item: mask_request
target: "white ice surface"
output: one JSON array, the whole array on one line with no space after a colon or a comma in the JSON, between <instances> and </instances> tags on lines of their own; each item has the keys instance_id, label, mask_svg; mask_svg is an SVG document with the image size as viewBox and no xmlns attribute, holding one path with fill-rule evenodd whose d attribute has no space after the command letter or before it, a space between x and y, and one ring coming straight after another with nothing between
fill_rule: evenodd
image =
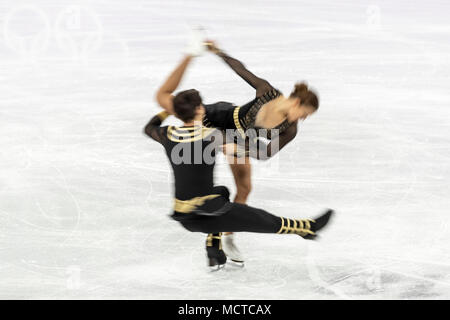
<instances>
[{"instance_id":1,"label":"white ice surface","mask_svg":"<svg viewBox=\"0 0 450 320\"><path fill-rule=\"evenodd\" d=\"M269 299L339 299L450 298L450 234L449 230L450 162L450 25L448 1L216 1L30 1L3 0L0 4L0 254L0 298L74 298L231 299L242 298ZM287 217L310 217L327 207L337 209L337 217L319 242L307 242L296 236L238 234L238 243L247 259L245 270L229 268L213 275L205 271L204 235L188 232L168 217L172 203L171 171L161 147L141 134L145 122L159 110L153 99L155 90L180 59L187 28L198 23L207 28L210 36L254 71L288 94L295 81L305 79L320 92L321 110L301 125L300 135L275 158L266 163L254 163L252 193L248 203ZM253 91L215 56L208 55L197 59L190 68L181 88L198 88L207 102L225 100L240 104L252 98ZM229 168L222 160L216 171L216 182L235 190Z\"/></svg>"}]
</instances>

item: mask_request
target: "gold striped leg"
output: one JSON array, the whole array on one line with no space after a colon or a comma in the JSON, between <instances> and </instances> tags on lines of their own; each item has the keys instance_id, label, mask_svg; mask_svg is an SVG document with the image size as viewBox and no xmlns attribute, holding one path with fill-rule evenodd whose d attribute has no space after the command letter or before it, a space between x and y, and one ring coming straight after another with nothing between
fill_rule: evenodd
<instances>
[{"instance_id":1,"label":"gold striped leg","mask_svg":"<svg viewBox=\"0 0 450 320\"><path fill-rule=\"evenodd\" d=\"M233 118L235 125L236 128L241 137L245 139L245 133L240 123L239 116L239 112L240 108L239 106L235 108L233 112Z\"/></svg>"}]
</instances>

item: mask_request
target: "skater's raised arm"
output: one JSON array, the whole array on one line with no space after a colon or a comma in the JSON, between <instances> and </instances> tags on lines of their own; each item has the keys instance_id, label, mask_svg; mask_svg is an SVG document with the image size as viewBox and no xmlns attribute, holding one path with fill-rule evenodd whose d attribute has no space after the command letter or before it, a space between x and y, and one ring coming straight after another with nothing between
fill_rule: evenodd
<instances>
[{"instance_id":1,"label":"skater's raised arm","mask_svg":"<svg viewBox=\"0 0 450 320\"><path fill-rule=\"evenodd\" d=\"M179 65L172 72L156 93L156 100L160 106L166 110L170 114L174 114L173 107L173 93L177 88L184 74L187 67L192 59L192 55L186 55L183 59Z\"/></svg>"},{"instance_id":2,"label":"skater's raised arm","mask_svg":"<svg viewBox=\"0 0 450 320\"><path fill-rule=\"evenodd\" d=\"M244 80L256 90L256 96L259 96L272 89L273 88L267 80L258 77L251 72L245 67L243 63L236 59L230 56L216 46L214 42L209 41L207 44L208 49L223 59L225 63L227 63L233 71L234 71Z\"/></svg>"},{"instance_id":3,"label":"skater's raised arm","mask_svg":"<svg viewBox=\"0 0 450 320\"><path fill-rule=\"evenodd\" d=\"M151 138L160 143L162 143L162 138L163 134L161 126L162 123L168 116L169 115L167 111L162 111L153 117L144 128L144 133Z\"/></svg>"}]
</instances>

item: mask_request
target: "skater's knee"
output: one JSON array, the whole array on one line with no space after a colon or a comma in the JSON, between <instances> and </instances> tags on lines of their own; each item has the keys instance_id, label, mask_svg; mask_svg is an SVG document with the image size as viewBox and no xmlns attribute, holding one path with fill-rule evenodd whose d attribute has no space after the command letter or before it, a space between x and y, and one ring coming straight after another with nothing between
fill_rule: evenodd
<instances>
[{"instance_id":1,"label":"skater's knee","mask_svg":"<svg viewBox=\"0 0 450 320\"><path fill-rule=\"evenodd\" d=\"M235 164L231 166L231 168L234 176L237 189L237 194L234 202L244 203L249 195L252 189L251 180L251 168L250 164Z\"/></svg>"},{"instance_id":2,"label":"skater's knee","mask_svg":"<svg viewBox=\"0 0 450 320\"><path fill-rule=\"evenodd\" d=\"M243 182L245 183L238 184L237 187L237 192L239 195L247 197L250 193L252 189L252 186L250 182Z\"/></svg>"}]
</instances>

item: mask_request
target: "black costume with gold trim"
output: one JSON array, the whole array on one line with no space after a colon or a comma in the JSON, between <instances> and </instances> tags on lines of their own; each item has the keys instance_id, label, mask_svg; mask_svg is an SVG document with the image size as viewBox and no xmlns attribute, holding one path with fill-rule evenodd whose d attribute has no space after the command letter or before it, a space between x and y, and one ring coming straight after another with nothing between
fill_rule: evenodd
<instances>
[{"instance_id":1,"label":"black costume with gold trim","mask_svg":"<svg viewBox=\"0 0 450 320\"><path fill-rule=\"evenodd\" d=\"M282 93L271 85L268 81L258 77L251 72L238 60L229 56L224 52L219 50L215 53L224 60L224 62L244 80L256 90L256 97L241 107L228 102L220 102L213 104L205 104L205 115L203 121L204 126L218 128L222 130L229 129L237 129L241 137L257 139L258 143L265 144L257 138L261 136L268 139L278 139L276 151L272 152L270 142L267 147L269 157L280 150L295 137L297 130L297 122L291 123L286 119L282 122L273 128L266 128L269 130L260 131L265 128L255 127L255 124L258 113L265 104L283 95ZM247 131L250 129L255 129L255 131ZM274 131L277 135L273 136Z\"/></svg>"},{"instance_id":2,"label":"black costume with gold trim","mask_svg":"<svg viewBox=\"0 0 450 320\"><path fill-rule=\"evenodd\" d=\"M242 106L235 106L234 104L227 102L220 102L212 104L205 104L205 115L203 119L203 125L223 130L230 129L236 129L244 131L251 129L255 129L258 134L259 129L265 129L255 126L256 117L258 113L263 106L270 101L275 99L282 95L280 91L274 88L272 88L260 96L255 98L251 101ZM283 122L271 129L276 129L280 135L282 133L291 125L286 118ZM268 135L267 138L271 139L271 130L267 130Z\"/></svg>"},{"instance_id":3,"label":"black costume with gold trim","mask_svg":"<svg viewBox=\"0 0 450 320\"><path fill-rule=\"evenodd\" d=\"M247 130L251 128L257 130L262 128L255 126L255 123L258 113L264 105L270 101L275 99L282 95L280 91L274 88L266 92L238 109L239 119L241 125L244 130ZM291 125L286 118L285 120L276 126L270 129L278 130L279 135L282 133ZM268 130L269 135L268 138L271 138L270 134L271 130Z\"/></svg>"},{"instance_id":4,"label":"black costume with gold trim","mask_svg":"<svg viewBox=\"0 0 450 320\"><path fill-rule=\"evenodd\" d=\"M183 214L194 212L206 214L218 214L223 212L225 206L228 202L229 192L225 187L215 187L213 174L215 163L215 156L216 150L219 146L212 136L214 134L220 134L217 129L207 128L202 126L180 127L169 126L165 127L160 127L161 133L161 144L165 147L166 153L170 161L175 177L175 197L174 212ZM212 163L205 162L203 158L203 151L210 145ZM181 163L177 163L173 161L174 157L179 157L179 161L184 161ZM196 158L195 152L201 151L200 159ZM175 150L176 146L183 146L179 151Z\"/></svg>"}]
</instances>

